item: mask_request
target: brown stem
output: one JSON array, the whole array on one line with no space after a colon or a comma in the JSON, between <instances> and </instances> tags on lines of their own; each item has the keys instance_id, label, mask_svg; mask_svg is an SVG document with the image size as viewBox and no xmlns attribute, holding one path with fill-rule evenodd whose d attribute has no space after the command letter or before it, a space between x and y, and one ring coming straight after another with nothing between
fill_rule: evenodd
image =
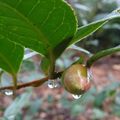
<instances>
[{"instance_id":1,"label":"brown stem","mask_svg":"<svg viewBox=\"0 0 120 120\"><path fill-rule=\"evenodd\" d=\"M27 87L39 87L40 86L47 81L48 81L49 77L48 79L48 75L47 77L37 80L35 80L31 82L20 84L18 84L16 89L18 90L19 89ZM0 87L0 92L2 90L6 90L6 89L10 90L14 90L14 86L7 86L5 87ZM54 78L57 78L61 76L62 72L58 72L60 73L55 73Z\"/></svg>"},{"instance_id":2,"label":"brown stem","mask_svg":"<svg viewBox=\"0 0 120 120\"><path fill-rule=\"evenodd\" d=\"M46 77L39 80L36 80L31 82L20 84L17 85L17 90L25 87L37 87L41 85L47 81L48 79L48 77ZM9 89L10 90L14 90L14 86L5 86L7 87L2 87L1 86L0 91L3 90Z\"/></svg>"}]
</instances>

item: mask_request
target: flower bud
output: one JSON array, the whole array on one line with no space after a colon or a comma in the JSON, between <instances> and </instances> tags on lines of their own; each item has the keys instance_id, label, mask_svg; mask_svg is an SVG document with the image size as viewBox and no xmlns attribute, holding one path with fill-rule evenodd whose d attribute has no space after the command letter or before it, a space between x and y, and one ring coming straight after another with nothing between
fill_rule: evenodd
<instances>
[{"instance_id":1,"label":"flower bud","mask_svg":"<svg viewBox=\"0 0 120 120\"><path fill-rule=\"evenodd\" d=\"M87 66L85 66L81 64L75 64L73 65L66 70L63 74L62 78L62 82L66 90L71 93L77 95L83 94L84 92L88 91L88 90L90 87L90 82L88 76L88 71L86 67Z\"/></svg>"}]
</instances>

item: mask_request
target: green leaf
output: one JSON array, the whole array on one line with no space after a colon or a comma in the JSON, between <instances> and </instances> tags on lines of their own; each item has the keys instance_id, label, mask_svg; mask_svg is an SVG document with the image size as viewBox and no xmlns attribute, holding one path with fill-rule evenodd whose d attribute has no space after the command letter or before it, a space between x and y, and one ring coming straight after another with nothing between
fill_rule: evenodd
<instances>
[{"instance_id":1,"label":"green leaf","mask_svg":"<svg viewBox=\"0 0 120 120\"><path fill-rule=\"evenodd\" d=\"M107 23L107 20L103 20L95 22L94 22L87 25L79 28L73 39L70 44L74 44L79 41L87 37L96 31L100 28L106 23Z\"/></svg>"},{"instance_id":2,"label":"green leaf","mask_svg":"<svg viewBox=\"0 0 120 120\"><path fill-rule=\"evenodd\" d=\"M73 11L69 5L67 4L62 0L0 0L0 33L5 36L9 37L10 40L20 44L28 48L30 48L46 56L51 53L51 50L53 53L53 49L58 45L61 44L62 41L68 38L73 37L76 31L76 18Z\"/></svg>"},{"instance_id":3,"label":"green leaf","mask_svg":"<svg viewBox=\"0 0 120 120\"><path fill-rule=\"evenodd\" d=\"M87 67L91 67L92 64L103 57L105 57L106 56L120 51L120 46L112 48L105 50L101 51L97 53L91 57L89 59L87 62Z\"/></svg>"},{"instance_id":4,"label":"green leaf","mask_svg":"<svg viewBox=\"0 0 120 120\"><path fill-rule=\"evenodd\" d=\"M115 18L120 17L120 11L119 13L120 8L119 8L115 10L111 13L105 18L95 22L89 24L85 26L83 26L79 28L78 29L73 39L70 43L70 45L75 44L77 42L78 42L83 39L87 37L98 30L100 28L104 25L111 20Z\"/></svg>"},{"instance_id":5,"label":"green leaf","mask_svg":"<svg viewBox=\"0 0 120 120\"><path fill-rule=\"evenodd\" d=\"M14 43L10 41L9 40L9 39L1 35L0 36L0 68L4 69L4 70L13 75L16 75L17 71L18 72L23 56L24 50L22 46L21 48L21 46Z\"/></svg>"}]
</instances>

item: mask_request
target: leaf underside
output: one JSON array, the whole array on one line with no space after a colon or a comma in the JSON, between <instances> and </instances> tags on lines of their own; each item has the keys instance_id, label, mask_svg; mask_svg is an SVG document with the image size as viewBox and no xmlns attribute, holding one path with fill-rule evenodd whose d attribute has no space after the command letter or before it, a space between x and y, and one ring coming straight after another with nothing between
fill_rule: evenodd
<instances>
[{"instance_id":1,"label":"leaf underside","mask_svg":"<svg viewBox=\"0 0 120 120\"><path fill-rule=\"evenodd\" d=\"M77 24L76 18L73 11L70 6L63 1L61 0L0 0L0 60L0 67L6 71L12 74L14 74L18 72L20 64L22 60L23 56L23 47L21 47L21 45L27 48L29 48L36 51L41 54L45 56L47 56L51 50L53 52L54 48L66 39L72 36L73 37L76 31Z\"/></svg>"},{"instance_id":2,"label":"leaf underside","mask_svg":"<svg viewBox=\"0 0 120 120\"><path fill-rule=\"evenodd\" d=\"M54 53L55 57L59 57L60 55L64 50L67 46L74 44L79 41L88 36L97 30L107 22L110 20L107 18L87 25L79 28L76 34L75 34L77 27L77 21L74 12L69 5L62 0L0 0L0 46L1 44L0 53L0 67L8 72L13 74L18 72L20 64L22 60L24 51L23 52L23 47L26 47L38 52L39 53L43 55L48 57L48 54Z\"/></svg>"},{"instance_id":3,"label":"leaf underside","mask_svg":"<svg viewBox=\"0 0 120 120\"><path fill-rule=\"evenodd\" d=\"M1 34L9 36L9 39L26 47L34 50L44 55L48 54L50 50L54 49L57 45L63 41L63 40L73 36L76 30L76 18L73 11L70 6L63 1L61 0L0 0L0 32Z\"/></svg>"},{"instance_id":4,"label":"leaf underside","mask_svg":"<svg viewBox=\"0 0 120 120\"><path fill-rule=\"evenodd\" d=\"M0 35L0 67L9 73L13 74L11 75L16 75L18 71L23 57L24 51L23 47L14 43L10 41L9 40L8 38L4 38L4 36Z\"/></svg>"}]
</instances>

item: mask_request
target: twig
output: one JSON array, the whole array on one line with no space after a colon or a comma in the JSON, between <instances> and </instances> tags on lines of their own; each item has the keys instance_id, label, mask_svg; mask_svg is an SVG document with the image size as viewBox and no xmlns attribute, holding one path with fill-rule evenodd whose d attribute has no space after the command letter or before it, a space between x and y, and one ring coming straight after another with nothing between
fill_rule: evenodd
<instances>
[{"instance_id":1,"label":"twig","mask_svg":"<svg viewBox=\"0 0 120 120\"><path fill-rule=\"evenodd\" d=\"M43 84L44 83L48 80L48 77L46 77L39 80L36 80L31 82L20 84L18 84L16 89L18 90L19 89L27 87L37 87ZM0 91L3 90L7 90L5 89L9 90L7 89L12 90L14 90L14 86L5 86L7 87L2 87L1 86Z\"/></svg>"},{"instance_id":2,"label":"twig","mask_svg":"<svg viewBox=\"0 0 120 120\"><path fill-rule=\"evenodd\" d=\"M16 89L18 90L19 89L27 87L39 87L40 86L47 81L48 81L49 77L48 79L48 75L47 77L37 80L35 80L31 82L20 84L18 84ZM8 86L4 87L0 87L0 91L8 89L6 90L14 90L14 86ZM54 75L54 79L55 79L61 76L62 72L58 72L60 73L55 73Z\"/></svg>"}]
</instances>

